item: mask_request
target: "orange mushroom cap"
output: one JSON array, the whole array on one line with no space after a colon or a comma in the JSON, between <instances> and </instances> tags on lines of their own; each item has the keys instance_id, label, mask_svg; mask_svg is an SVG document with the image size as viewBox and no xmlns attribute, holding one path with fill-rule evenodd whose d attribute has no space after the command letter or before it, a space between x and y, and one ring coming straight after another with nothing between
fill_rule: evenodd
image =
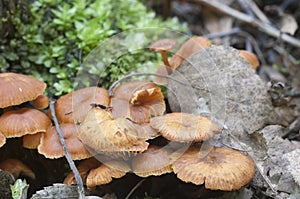
<instances>
[{"instance_id":1,"label":"orange mushroom cap","mask_svg":"<svg viewBox=\"0 0 300 199\"><path fill-rule=\"evenodd\" d=\"M92 149L98 153L105 152L119 152L135 150L139 151L143 151L147 149L148 145L145 140L138 137L136 129L135 129L130 125L128 120L124 118L120 118L112 119L111 115L106 111L102 109L98 108L92 108L88 113L85 119L79 127L78 134L79 139L85 144Z\"/></svg>"},{"instance_id":2,"label":"orange mushroom cap","mask_svg":"<svg viewBox=\"0 0 300 199\"><path fill-rule=\"evenodd\" d=\"M88 150L84 147L83 143L78 139L76 134L77 128L75 124L67 123L62 123L60 126L61 129L68 149L73 160L77 160L84 159L91 157L91 155ZM48 128L46 133L43 133L40 140L40 144L38 147L38 152L46 157L51 159L63 157L65 154L55 127L53 126ZM91 136L90 139L94 139Z\"/></svg>"},{"instance_id":3,"label":"orange mushroom cap","mask_svg":"<svg viewBox=\"0 0 300 199\"><path fill-rule=\"evenodd\" d=\"M156 52L163 51L167 51L173 49L177 46L177 41L173 39L167 38L163 39L161 39L156 41L150 45L149 49L152 51Z\"/></svg>"},{"instance_id":4,"label":"orange mushroom cap","mask_svg":"<svg viewBox=\"0 0 300 199\"><path fill-rule=\"evenodd\" d=\"M112 178L120 178L124 176L129 170L130 172L130 168L125 162L121 161L112 161L105 164L103 164L97 168L93 169L91 169L86 179L86 184L88 189L92 189L99 185L107 184L111 182L112 180Z\"/></svg>"},{"instance_id":5,"label":"orange mushroom cap","mask_svg":"<svg viewBox=\"0 0 300 199\"><path fill-rule=\"evenodd\" d=\"M38 109L41 110L47 108L49 106L50 102L49 98L45 95L41 95L39 96L35 99L33 101L33 106Z\"/></svg>"},{"instance_id":6,"label":"orange mushroom cap","mask_svg":"<svg viewBox=\"0 0 300 199\"><path fill-rule=\"evenodd\" d=\"M208 155L203 158L199 158L199 154L200 150L198 147L191 147L178 159L174 162L172 166L174 173L176 173L178 178L185 182L192 182L193 184L200 185L205 183L205 188L213 190L221 190L228 191L240 189L243 186L250 182L254 176L255 170L255 166L253 160L247 156L238 151L232 149L215 147L210 152Z\"/></svg>"},{"instance_id":7,"label":"orange mushroom cap","mask_svg":"<svg viewBox=\"0 0 300 199\"><path fill-rule=\"evenodd\" d=\"M51 121L49 117L47 117L47 115L40 111L35 109L25 108L20 108L22 109L13 110L5 112L4 114L0 116L0 132L8 138L13 137L20 137L27 134L34 134L38 132L45 132L50 125L51 125Z\"/></svg>"},{"instance_id":8,"label":"orange mushroom cap","mask_svg":"<svg viewBox=\"0 0 300 199\"><path fill-rule=\"evenodd\" d=\"M77 169L84 183L86 182L86 179L91 169L94 169L100 166L102 164L97 159L93 158L88 158L90 159L87 159L80 161L77 167ZM75 177L73 172L70 172L65 178L63 183L68 185L77 184Z\"/></svg>"},{"instance_id":9,"label":"orange mushroom cap","mask_svg":"<svg viewBox=\"0 0 300 199\"><path fill-rule=\"evenodd\" d=\"M215 124L209 119L205 117L199 115L195 115L186 113L179 113L173 112L175 113L171 113L161 116L155 117L150 119L150 125L161 133L163 137L167 138L168 140L180 142L197 142L206 140L212 137L213 135L222 131L222 128Z\"/></svg>"},{"instance_id":10,"label":"orange mushroom cap","mask_svg":"<svg viewBox=\"0 0 300 199\"><path fill-rule=\"evenodd\" d=\"M40 95L42 95L46 87L45 83L33 77L21 74L11 73L0 73L0 108L3 108L16 105L32 100L36 98Z\"/></svg>"},{"instance_id":11,"label":"orange mushroom cap","mask_svg":"<svg viewBox=\"0 0 300 199\"><path fill-rule=\"evenodd\" d=\"M33 149L37 149L37 148L40 143L40 139L42 135L45 132L37 132L39 133L32 134L28 134L23 136L23 146L24 148Z\"/></svg>"},{"instance_id":12,"label":"orange mushroom cap","mask_svg":"<svg viewBox=\"0 0 300 199\"><path fill-rule=\"evenodd\" d=\"M163 95L159 87L154 84L150 82L142 81L135 81L129 82L124 84L117 87L114 93L114 97L111 100L112 112L113 118L122 117L130 118L133 122L138 123L144 123L149 122L151 116L155 116L162 115L166 108Z\"/></svg>"},{"instance_id":13,"label":"orange mushroom cap","mask_svg":"<svg viewBox=\"0 0 300 199\"><path fill-rule=\"evenodd\" d=\"M243 58L245 60L255 69L259 66L259 61L257 57L254 53L244 50L239 50L239 56Z\"/></svg>"},{"instance_id":14,"label":"orange mushroom cap","mask_svg":"<svg viewBox=\"0 0 300 199\"><path fill-rule=\"evenodd\" d=\"M209 47L211 44L211 43L207 38L199 36L195 36L197 37L193 37L186 41L176 53L176 54L173 55L170 60L170 64L172 68L172 69L176 69L182 62L192 55L196 53L205 48Z\"/></svg>"},{"instance_id":15,"label":"orange mushroom cap","mask_svg":"<svg viewBox=\"0 0 300 199\"><path fill-rule=\"evenodd\" d=\"M59 122L64 123L75 123L79 122L79 123L83 121L87 113L91 108L91 104L99 104L104 106L108 106L110 102L108 91L105 89L97 87L90 87L86 88L80 89L62 96L56 101L55 108L57 118Z\"/></svg>"},{"instance_id":16,"label":"orange mushroom cap","mask_svg":"<svg viewBox=\"0 0 300 199\"><path fill-rule=\"evenodd\" d=\"M157 176L167 173L169 173L173 171L171 167L171 159L170 159L172 152L165 148L152 145L150 145L148 149L144 152L132 158L132 169L135 174L141 177L147 177L152 175Z\"/></svg>"},{"instance_id":17,"label":"orange mushroom cap","mask_svg":"<svg viewBox=\"0 0 300 199\"><path fill-rule=\"evenodd\" d=\"M1 162L0 163L0 169L6 172L7 172L11 173L14 177L16 179L21 175L23 175L32 179L35 179L35 174L29 167L19 160L15 159L7 159Z\"/></svg>"}]
</instances>

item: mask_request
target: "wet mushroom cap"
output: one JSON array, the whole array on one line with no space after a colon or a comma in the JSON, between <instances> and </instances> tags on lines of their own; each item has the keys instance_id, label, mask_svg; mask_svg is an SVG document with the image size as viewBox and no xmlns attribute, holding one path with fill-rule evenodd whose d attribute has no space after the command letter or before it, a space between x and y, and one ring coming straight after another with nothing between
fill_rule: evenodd
<instances>
[{"instance_id":1,"label":"wet mushroom cap","mask_svg":"<svg viewBox=\"0 0 300 199\"><path fill-rule=\"evenodd\" d=\"M222 190L227 191L236 190L247 184L251 181L254 176L255 170L255 166L253 160L247 156L238 151L228 148L222 148L214 147L207 156L203 158L199 158L199 153L200 149L197 147L191 147L179 158L173 163L172 167L174 172L178 178L185 182L190 182L197 185L201 185L205 183L205 188L213 190Z\"/></svg>"},{"instance_id":2,"label":"wet mushroom cap","mask_svg":"<svg viewBox=\"0 0 300 199\"><path fill-rule=\"evenodd\" d=\"M125 162L121 161L113 161L105 164L103 164L98 167L94 169L91 169L86 179L86 184L88 189L92 189L99 185L107 184L111 182L113 178L120 178L124 176L130 169L128 165Z\"/></svg>"},{"instance_id":3,"label":"wet mushroom cap","mask_svg":"<svg viewBox=\"0 0 300 199\"><path fill-rule=\"evenodd\" d=\"M163 174L172 172L171 164L171 160L170 158L172 153L169 150L162 147L154 146L155 145L150 145L148 149L144 152L132 158L132 171L137 175L141 177L147 177L152 175L157 176L158 176Z\"/></svg>"},{"instance_id":4,"label":"wet mushroom cap","mask_svg":"<svg viewBox=\"0 0 300 199\"><path fill-rule=\"evenodd\" d=\"M254 53L244 50L239 50L239 56L241 57L249 63L254 68L252 69L256 69L259 65L259 61L257 57Z\"/></svg>"},{"instance_id":5,"label":"wet mushroom cap","mask_svg":"<svg viewBox=\"0 0 300 199\"><path fill-rule=\"evenodd\" d=\"M20 108L22 109L13 110L5 112L4 114L0 116L0 132L8 138L15 137L20 137L27 134L34 134L38 132L45 132L50 125L51 125L51 121L49 117L47 115L40 111L35 109L25 108Z\"/></svg>"},{"instance_id":6,"label":"wet mushroom cap","mask_svg":"<svg viewBox=\"0 0 300 199\"><path fill-rule=\"evenodd\" d=\"M12 173L11 174L15 177L13 178L18 179L20 175L23 175L32 179L35 179L35 174L29 167L19 160L15 159L7 159L1 162L0 163L0 169L6 172Z\"/></svg>"},{"instance_id":7,"label":"wet mushroom cap","mask_svg":"<svg viewBox=\"0 0 300 199\"><path fill-rule=\"evenodd\" d=\"M6 138L0 131L0 147L2 147L6 142Z\"/></svg>"},{"instance_id":8,"label":"wet mushroom cap","mask_svg":"<svg viewBox=\"0 0 300 199\"><path fill-rule=\"evenodd\" d=\"M86 88L80 89L69 93L60 97L56 102L55 106L56 114L58 121L62 123L79 123L83 121L87 113L91 108L91 104L99 104L104 106L108 106L110 102L108 91L105 89L97 87L88 87Z\"/></svg>"},{"instance_id":9,"label":"wet mushroom cap","mask_svg":"<svg viewBox=\"0 0 300 199\"><path fill-rule=\"evenodd\" d=\"M207 118L202 116L185 113L173 112L175 113L170 113L165 115L151 118L150 123L151 126L162 134L162 136L169 140L173 141L182 142L198 142L206 140L212 137L213 135L222 131L222 128L217 125Z\"/></svg>"},{"instance_id":10,"label":"wet mushroom cap","mask_svg":"<svg viewBox=\"0 0 300 199\"><path fill-rule=\"evenodd\" d=\"M145 123L150 121L150 116L156 116L161 115L165 112L166 106L164 100L163 94L158 86L150 82L144 81L135 81L131 82L125 83L115 88L114 95L111 100L112 114L114 118L121 117L129 118L131 120L136 123Z\"/></svg>"},{"instance_id":11,"label":"wet mushroom cap","mask_svg":"<svg viewBox=\"0 0 300 199\"><path fill-rule=\"evenodd\" d=\"M85 148L83 143L78 139L76 134L77 132L77 128L75 124L69 123L63 123L59 125L61 129L66 143L66 145L73 160L78 160L85 159L91 157L91 155L87 149ZM55 127L56 126L52 126L47 129L47 132L42 134L38 148L38 152L46 157L51 159L63 157L65 154Z\"/></svg>"},{"instance_id":12,"label":"wet mushroom cap","mask_svg":"<svg viewBox=\"0 0 300 199\"><path fill-rule=\"evenodd\" d=\"M45 83L33 77L21 74L13 73L0 73L0 85L2 85L0 88L0 108L3 108L20 104L28 101L33 100L39 96L40 95L42 95L46 87Z\"/></svg>"}]
</instances>

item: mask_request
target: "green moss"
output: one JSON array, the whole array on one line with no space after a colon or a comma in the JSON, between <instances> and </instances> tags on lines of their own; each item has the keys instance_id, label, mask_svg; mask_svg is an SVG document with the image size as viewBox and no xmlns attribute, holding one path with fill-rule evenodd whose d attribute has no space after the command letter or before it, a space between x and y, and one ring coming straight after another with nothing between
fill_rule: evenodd
<instances>
[{"instance_id":1,"label":"green moss","mask_svg":"<svg viewBox=\"0 0 300 199\"><path fill-rule=\"evenodd\" d=\"M15 29L14 36L8 40L5 44L0 44L0 64L2 72L8 71L19 72L32 75L44 81L48 84L48 91L57 96L72 91L74 84L74 80L79 73L82 67L82 63L90 52L100 44L118 33L136 28L155 27L159 27L170 28L176 31L187 31L186 26L182 25L175 19L171 19L164 21L157 17L152 11L148 11L144 5L136 0L54 0L36 0L29 4L29 13L26 17L22 16L22 9L19 4L11 19ZM87 71L91 74L101 78L98 82L100 86L107 87L114 81L126 73L151 62L156 64L159 59L159 55L143 49L136 51L128 51L127 53L110 60L110 53L114 53L114 50L107 47L106 52L102 57L104 66L99 68L99 64L93 63L85 66ZM153 41L157 35L146 36L146 40ZM87 86L95 76L83 83Z\"/></svg>"}]
</instances>

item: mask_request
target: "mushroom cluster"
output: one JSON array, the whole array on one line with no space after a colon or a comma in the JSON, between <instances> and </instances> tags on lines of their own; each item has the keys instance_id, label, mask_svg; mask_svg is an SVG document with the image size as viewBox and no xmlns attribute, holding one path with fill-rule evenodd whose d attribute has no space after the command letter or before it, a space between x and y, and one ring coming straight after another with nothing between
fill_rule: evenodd
<instances>
[{"instance_id":1,"label":"mushroom cluster","mask_svg":"<svg viewBox=\"0 0 300 199\"><path fill-rule=\"evenodd\" d=\"M51 121L49 117L44 113L41 110L49 106L49 101L48 97L44 96L43 94L46 87L45 83L33 77L21 74L11 73L0 73L0 107L2 110L2 114L0 117L0 147L6 143L6 138L21 137L25 137L28 135L33 135L42 132L46 132L47 128L51 125ZM22 106L20 105L27 102L31 102L37 109L30 107Z\"/></svg>"}]
</instances>

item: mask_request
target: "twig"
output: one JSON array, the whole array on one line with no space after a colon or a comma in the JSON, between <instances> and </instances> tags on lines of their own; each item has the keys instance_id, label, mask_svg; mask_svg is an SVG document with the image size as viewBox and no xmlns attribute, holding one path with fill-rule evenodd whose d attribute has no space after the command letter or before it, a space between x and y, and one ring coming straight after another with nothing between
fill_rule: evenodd
<instances>
[{"instance_id":1,"label":"twig","mask_svg":"<svg viewBox=\"0 0 300 199\"><path fill-rule=\"evenodd\" d=\"M78 190L79 196L80 199L84 199L85 197L84 191L83 184L81 177L69 152L67 147L60 127L57 119L55 110L54 106L55 102L54 100L51 100L50 105L51 116L52 116L55 126L57 132L65 154L65 156L68 162L71 169L74 174L75 179L77 183Z\"/></svg>"},{"instance_id":2,"label":"twig","mask_svg":"<svg viewBox=\"0 0 300 199\"><path fill-rule=\"evenodd\" d=\"M147 179L145 178L141 180L131 189L131 190L127 195L125 199L129 199L129 198L136 189Z\"/></svg>"},{"instance_id":3,"label":"twig","mask_svg":"<svg viewBox=\"0 0 300 199\"><path fill-rule=\"evenodd\" d=\"M296 47L300 47L300 40L299 40L294 37L287 35L289 34L282 33L277 29L268 24L264 23L261 21L249 16L230 7L226 5L215 0L190 0L210 7L211 7L225 14L256 27L260 28L259 29L267 34L276 38L279 38L288 43Z\"/></svg>"},{"instance_id":4,"label":"twig","mask_svg":"<svg viewBox=\"0 0 300 199\"><path fill-rule=\"evenodd\" d=\"M262 12L253 0L243 0L246 1L252 10L259 19L263 22L268 24L272 24L271 23L264 13Z\"/></svg>"},{"instance_id":5,"label":"twig","mask_svg":"<svg viewBox=\"0 0 300 199\"><path fill-rule=\"evenodd\" d=\"M206 89L190 85L189 84L176 79L168 75L163 75L152 73L135 73L127 75L126 75L114 82L113 83L109 88L109 96L113 97L113 90L117 85L118 84L122 81L129 78L136 76L154 76L166 78L170 79L184 85L188 85L195 88L203 90L207 90Z\"/></svg>"}]
</instances>

